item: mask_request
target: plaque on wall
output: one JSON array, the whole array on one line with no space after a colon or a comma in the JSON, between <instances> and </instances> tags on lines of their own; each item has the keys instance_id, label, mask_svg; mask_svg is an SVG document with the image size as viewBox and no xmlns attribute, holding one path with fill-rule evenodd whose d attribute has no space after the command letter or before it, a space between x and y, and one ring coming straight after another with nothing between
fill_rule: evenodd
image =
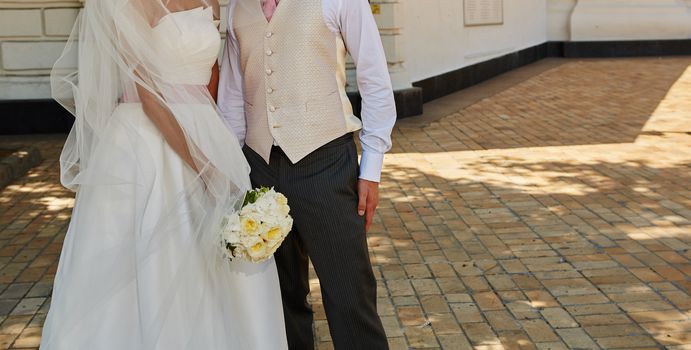
<instances>
[{"instance_id":1,"label":"plaque on wall","mask_svg":"<svg viewBox=\"0 0 691 350\"><path fill-rule=\"evenodd\" d=\"M464 0L464 22L465 26L497 25L503 24L503 0Z\"/></svg>"}]
</instances>

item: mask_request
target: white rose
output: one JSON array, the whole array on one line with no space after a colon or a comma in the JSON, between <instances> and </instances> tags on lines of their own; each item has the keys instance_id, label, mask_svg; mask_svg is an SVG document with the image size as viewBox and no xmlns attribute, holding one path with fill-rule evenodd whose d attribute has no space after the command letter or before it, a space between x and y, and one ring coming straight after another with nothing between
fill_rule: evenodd
<instances>
[{"instance_id":1,"label":"white rose","mask_svg":"<svg viewBox=\"0 0 691 350\"><path fill-rule=\"evenodd\" d=\"M226 216L224 219L224 228L222 232L223 237L226 241L231 243L238 242L240 234L239 235L240 229L240 220L239 216L236 212L235 214Z\"/></svg>"},{"instance_id":2,"label":"white rose","mask_svg":"<svg viewBox=\"0 0 691 350\"><path fill-rule=\"evenodd\" d=\"M263 241L263 239L259 236L245 235L241 235L240 237L239 244L248 249L252 246L259 242Z\"/></svg>"},{"instance_id":3,"label":"white rose","mask_svg":"<svg viewBox=\"0 0 691 350\"><path fill-rule=\"evenodd\" d=\"M282 219L279 223L279 224L284 233L285 231L285 235L287 235L292 229L294 221L293 220L291 217L288 216L283 218Z\"/></svg>"}]
</instances>

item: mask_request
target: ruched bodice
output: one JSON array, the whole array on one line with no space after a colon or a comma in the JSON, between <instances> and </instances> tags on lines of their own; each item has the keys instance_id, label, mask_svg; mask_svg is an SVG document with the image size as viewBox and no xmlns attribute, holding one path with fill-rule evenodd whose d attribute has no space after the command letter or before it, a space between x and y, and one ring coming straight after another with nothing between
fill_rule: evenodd
<instances>
[{"instance_id":1,"label":"ruched bodice","mask_svg":"<svg viewBox=\"0 0 691 350\"><path fill-rule=\"evenodd\" d=\"M211 75L211 68L217 59L221 44L221 39L217 27L219 22L213 19L213 9L209 7L205 8L200 7L194 9L170 13L165 16L152 28L153 34L153 44L160 55L160 78L172 84L197 85L208 85Z\"/></svg>"}]
</instances>

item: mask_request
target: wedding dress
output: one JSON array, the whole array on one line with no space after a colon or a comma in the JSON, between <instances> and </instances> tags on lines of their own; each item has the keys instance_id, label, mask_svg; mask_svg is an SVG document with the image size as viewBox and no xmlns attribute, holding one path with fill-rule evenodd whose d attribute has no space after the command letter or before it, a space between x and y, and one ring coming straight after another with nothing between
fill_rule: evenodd
<instances>
[{"instance_id":1,"label":"wedding dress","mask_svg":"<svg viewBox=\"0 0 691 350\"><path fill-rule=\"evenodd\" d=\"M221 216L239 208L243 193L249 188L248 167L236 138L228 131L218 115L206 89L221 43L217 28L217 3L199 3L173 13L157 1L89 0L74 33L80 38L69 44L62 59L55 66L53 85L55 98L76 115L76 121L61 157L62 183L78 192L56 275L51 307L43 331L41 349L142 350L287 349L278 279L274 260L261 264L230 262L222 256L217 231ZM152 115L161 111L180 128L193 163L184 160L152 120ZM162 108L145 108L142 93L154 95ZM67 61L72 54L79 58L78 72L69 71ZM147 6L156 1L159 13Z\"/></svg>"}]
</instances>

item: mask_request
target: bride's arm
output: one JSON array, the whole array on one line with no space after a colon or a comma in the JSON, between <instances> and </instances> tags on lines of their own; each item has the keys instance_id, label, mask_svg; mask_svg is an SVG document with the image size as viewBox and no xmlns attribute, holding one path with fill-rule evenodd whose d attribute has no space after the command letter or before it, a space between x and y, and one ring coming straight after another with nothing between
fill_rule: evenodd
<instances>
[{"instance_id":1,"label":"bride's arm","mask_svg":"<svg viewBox=\"0 0 691 350\"><path fill-rule=\"evenodd\" d=\"M208 85L208 90L211 96L216 104L218 101L218 94L220 75L220 71L218 61L216 61L212 68L212 72L210 81ZM212 6L214 14L214 19L219 21L219 27L216 29L220 29L220 6L218 0L210 0L210 5Z\"/></svg>"},{"instance_id":2,"label":"bride's arm","mask_svg":"<svg viewBox=\"0 0 691 350\"><path fill-rule=\"evenodd\" d=\"M217 61L212 68L212 73L210 81L208 87L209 92L211 96L216 103L218 102L218 98L219 78L219 66Z\"/></svg>"},{"instance_id":3,"label":"bride's arm","mask_svg":"<svg viewBox=\"0 0 691 350\"><path fill-rule=\"evenodd\" d=\"M169 145L182 159L186 163L196 172L198 172L198 168L190 151L185 134L170 110L159 100L159 98L151 93L143 87L138 84L136 86L140 101L141 101L143 110L148 117L161 133L164 138Z\"/></svg>"}]
</instances>

